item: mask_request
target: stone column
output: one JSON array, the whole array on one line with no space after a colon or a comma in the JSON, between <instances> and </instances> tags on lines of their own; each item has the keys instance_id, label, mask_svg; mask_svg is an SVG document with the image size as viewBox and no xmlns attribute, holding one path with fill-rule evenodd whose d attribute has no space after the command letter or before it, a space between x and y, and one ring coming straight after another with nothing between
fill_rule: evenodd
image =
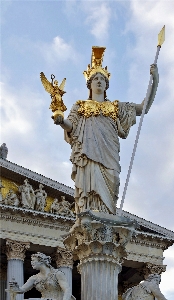
<instances>
[{"instance_id":1,"label":"stone column","mask_svg":"<svg viewBox=\"0 0 174 300\"><path fill-rule=\"evenodd\" d=\"M5 300L6 298L6 293L5 291L7 283L7 266L5 265L1 262L0 265L0 299Z\"/></svg>"},{"instance_id":2,"label":"stone column","mask_svg":"<svg viewBox=\"0 0 174 300\"><path fill-rule=\"evenodd\" d=\"M14 277L15 279L19 286L22 286L24 283L24 273L23 266L25 255L25 251L30 248L30 243L28 242L23 242L15 241L8 239L6 241L6 251L8 263L7 268L7 290L8 288L8 284L10 280L11 282ZM23 294L19 294L18 296L17 294L16 300L20 300L24 299L24 295ZM8 292L7 295L7 300L10 300L10 296Z\"/></svg>"},{"instance_id":3,"label":"stone column","mask_svg":"<svg viewBox=\"0 0 174 300\"><path fill-rule=\"evenodd\" d=\"M62 271L63 271L66 277L70 287L72 294L72 277L73 261L73 257L72 252L67 250L63 248L57 247L56 253L54 254L54 258L56 262L57 268L58 268Z\"/></svg>"},{"instance_id":4,"label":"stone column","mask_svg":"<svg viewBox=\"0 0 174 300\"><path fill-rule=\"evenodd\" d=\"M81 274L81 300L107 300L105 299L114 300L118 300L118 275L121 270L121 266L123 259L127 256L125 246L130 239L134 230L134 224L129 225L127 223L127 227L121 225L120 221L120 217L113 215L100 216L100 212L97 215L93 212L89 211L80 214L80 225L77 225L71 233L64 241L66 248L72 251L74 256L78 257L80 263L78 266L78 270ZM124 224L126 225L125 219Z\"/></svg>"},{"instance_id":5,"label":"stone column","mask_svg":"<svg viewBox=\"0 0 174 300\"><path fill-rule=\"evenodd\" d=\"M81 300L96 300L98 299L103 300L107 299L112 300L118 299L118 275L122 268L119 259L115 258L112 252L116 250L111 243L105 244L97 244L92 242L89 246L91 251L90 255L81 259L81 263L79 264L78 269L81 275ZM81 251L85 251L82 246Z\"/></svg>"}]
</instances>

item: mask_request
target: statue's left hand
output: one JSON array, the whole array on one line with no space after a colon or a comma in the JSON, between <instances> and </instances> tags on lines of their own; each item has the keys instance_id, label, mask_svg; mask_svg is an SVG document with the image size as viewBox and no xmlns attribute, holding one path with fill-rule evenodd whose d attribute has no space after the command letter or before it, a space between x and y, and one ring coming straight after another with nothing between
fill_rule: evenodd
<instances>
[{"instance_id":1,"label":"statue's left hand","mask_svg":"<svg viewBox=\"0 0 174 300\"><path fill-rule=\"evenodd\" d=\"M15 294L16 295L17 294L21 294L24 292L19 288L19 284L18 286L17 282L12 281L10 282L9 283L9 289L5 289L5 291L10 293L11 296L10 297L15 300L16 298Z\"/></svg>"},{"instance_id":2,"label":"statue's left hand","mask_svg":"<svg viewBox=\"0 0 174 300\"><path fill-rule=\"evenodd\" d=\"M158 75L158 69L157 64L151 64L150 67L150 74L154 76L157 75Z\"/></svg>"},{"instance_id":3,"label":"statue's left hand","mask_svg":"<svg viewBox=\"0 0 174 300\"><path fill-rule=\"evenodd\" d=\"M13 282L9 282L9 285L10 291L17 292L21 292L21 291L18 284L17 283L12 281Z\"/></svg>"}]
</instances>

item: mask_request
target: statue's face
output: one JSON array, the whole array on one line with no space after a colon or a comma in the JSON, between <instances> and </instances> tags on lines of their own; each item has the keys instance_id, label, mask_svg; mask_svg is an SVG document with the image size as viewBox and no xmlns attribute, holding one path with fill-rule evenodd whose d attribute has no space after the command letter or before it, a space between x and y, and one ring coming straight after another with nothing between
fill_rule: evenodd
<instances>
[{"instance_id":1,"label":"statue's face","mask_svg":"<svg viewBox=\"0 0 174 300\"><path fill-rule=\"evenodd\" d=\"M39 261L37 257L33 257L31 260L31 264L33 269L39 270L42 263Z\"/></svg>"},{"instance_id":2,"label":"statue's face","mask_svg":"<svg viewBox=\"0 0 174 300\"><path fill-rule=\"evenodd\" d=\"M105 89L106 91L106 83L105 78L102 74L98 73L97 72L91 83L91 87L92 91L93 92L97 94L101 94L104 93Z\"/></svg>"}]
</instances>

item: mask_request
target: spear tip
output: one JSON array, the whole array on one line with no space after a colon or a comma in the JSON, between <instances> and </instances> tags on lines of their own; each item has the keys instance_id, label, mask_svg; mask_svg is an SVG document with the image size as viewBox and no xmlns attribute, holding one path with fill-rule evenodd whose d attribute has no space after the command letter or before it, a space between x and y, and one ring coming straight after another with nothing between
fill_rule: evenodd
<instances>
[{"instance_id":1,"label":"spear tip","mask_svg":"<svg viewBox=\"0 0 174 300\"><path fill-rule=\"evenodd\" d=\"M165 40L165 24L159 33L158 36L158 46L160 46L161 47Z\"/></svg>"}]
</instances>

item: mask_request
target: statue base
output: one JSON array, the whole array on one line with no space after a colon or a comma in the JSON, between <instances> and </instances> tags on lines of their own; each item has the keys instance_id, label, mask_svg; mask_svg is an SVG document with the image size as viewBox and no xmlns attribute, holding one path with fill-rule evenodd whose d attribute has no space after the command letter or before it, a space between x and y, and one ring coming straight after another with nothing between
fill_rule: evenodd
<instances>
[{"instance_id":1,"label":"statue base","mask_svg":"<svg viewBox=\"0 0 174 300\"><path fill-rule=\"evenodd\" d=\"M125 248L126 244L128 243L135 231L136 224L134 223L128 218L88 210L79 214L78 216L80 220L79 224L74 229L64 241L65 247L72 252L75 260L80 260L80 264L78 266L78 270L81 274L81 300L94 300L98 299L103 300L109 299L110 300L118 300L118 275L121 270L123 260L127 256Z\"/></svg>"}]
</instances>

